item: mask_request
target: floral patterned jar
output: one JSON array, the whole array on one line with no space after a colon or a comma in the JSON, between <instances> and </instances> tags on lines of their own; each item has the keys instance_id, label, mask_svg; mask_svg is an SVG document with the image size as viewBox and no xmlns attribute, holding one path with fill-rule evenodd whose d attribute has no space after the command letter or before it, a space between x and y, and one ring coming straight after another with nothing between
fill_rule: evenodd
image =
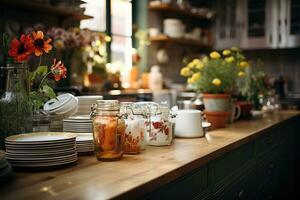
<instances>
[{"instance_id":1,"label":"floral patterned jar","mask_svg":"<svg viewBox=\"0 0 300 200\"><path fill-rule=\"evenodd\" d=\"M154 102L137 102L132 105L132 109L134 113L134 115L138 117L140 120L140 125L142 128L143 134L143 138L141 141L141 150L144 150L147 144L147 139L146 139L150 133L150 124L151 109L154 110L152 109L156 110L158 108L158 104Z\"/></svg>"},{"instance_id":2,"label":"floral patterned jar","mask_svg":"<svg viewBox=\"0 0 300 200\"><path fill-rule=\"evenodd\" d=\"M140 153L142 141L144 140L144 130L142 125L141 122L142 119L140 115L136 114L134 114L132 105L134 104L131 102L122 102L121 105L121 109L120 114L124 117L125 123L125 128L126 126L125 132L124 153L127 154L136 154Z\"/></svg>"},{"instance_id":3,"label":"floral patterned jar","mask_svg":"<svg viewBox=\"0 0 300 200\"><path fill-rule=\"evenodd\" d=\"M98 160L103 161L111 161L120 160L123 156L123 148L125 137L125 123L124 119L120 115L120 103L116 100L96 100L97 103L93 105L92 110L91 117L93 121L93 132L95 151L96 156Z\"/></svg>"}]
</instances>

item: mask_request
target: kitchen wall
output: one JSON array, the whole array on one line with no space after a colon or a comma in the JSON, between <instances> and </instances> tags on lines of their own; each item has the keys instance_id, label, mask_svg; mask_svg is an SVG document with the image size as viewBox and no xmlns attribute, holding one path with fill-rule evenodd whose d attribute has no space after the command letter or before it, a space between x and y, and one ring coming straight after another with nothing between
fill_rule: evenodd
<instances>
[{"instance_id":1,"label":"kitchen wall","mask_svg":"<svg viewBox=\"0 0 300 200\"><path fill-rule=\"evenodd\" d=\"M250 59L255 59L259 58L264 62L265 66L265 71L271 78L276 79L281 75L285 78L287 82L286 89L286 93L300 93L300 49L274 49L272 50L254 50L245 52L246 56Z\"/></svg>"}]
</instances>

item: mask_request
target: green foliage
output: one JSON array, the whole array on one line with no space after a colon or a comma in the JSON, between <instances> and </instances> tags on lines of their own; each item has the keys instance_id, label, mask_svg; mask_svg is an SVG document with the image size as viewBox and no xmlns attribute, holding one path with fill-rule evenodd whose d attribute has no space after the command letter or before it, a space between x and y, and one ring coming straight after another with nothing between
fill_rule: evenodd
<instances>
[{"instance_id":1,"label":"green foliage","mask_svg":"<svg viewBox=\"0 0 300 200\"><path fill-rule=\"evenodd\" d=\"M38 75L39 76L45 76L48 72L48 67L46 66L40 66L34 71L29 73L30 82L31 81L32 81L36 79Z\"/></svg>"}]
</instances>

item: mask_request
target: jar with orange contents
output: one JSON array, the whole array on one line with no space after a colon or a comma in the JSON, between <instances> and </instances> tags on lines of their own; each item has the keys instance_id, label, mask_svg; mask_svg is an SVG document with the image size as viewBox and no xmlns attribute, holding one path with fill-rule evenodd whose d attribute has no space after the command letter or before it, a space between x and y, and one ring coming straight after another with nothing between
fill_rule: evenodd
<instances>
[{"instance_id":1,"label":"jar with orange contents","mask_svg":"<svg viewBox=\"0 0 300 200\"><path fill-rule=\"evenodd\" d=\"M93 133L95 150L96 158L101 161L113 161L120 160L123 156L123 147L125 139L125 123L124 119L120 115L120 103L116 100L97 100L97 103L93 105L92 110L91 117L93 121Z\"/></svg>"}]
</instances>

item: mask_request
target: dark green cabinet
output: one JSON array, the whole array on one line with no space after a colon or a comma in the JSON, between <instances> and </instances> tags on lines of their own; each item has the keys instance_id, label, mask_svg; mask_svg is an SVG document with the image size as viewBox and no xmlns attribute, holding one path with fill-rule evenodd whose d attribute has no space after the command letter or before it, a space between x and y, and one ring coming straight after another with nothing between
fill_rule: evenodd
<instances>
[{"instance_id":1,"label":"dark green cabinet","mask_svg":"<svg viewBox=\"0 0 300 200\"><path fill-rule=\"evenodd\" d=\"M225 200L254 199L285 199L290 195L291 191L295 192L296 181L295 177L299 177L299 173L296 169L300 167L300 130L298 127L300 120L299 116L266 130L254 139L249 142L226 154L219 157L189 174L166 185L153 193L145 195L142 199L220 199Z\"/></svg>"}]
</instances>

